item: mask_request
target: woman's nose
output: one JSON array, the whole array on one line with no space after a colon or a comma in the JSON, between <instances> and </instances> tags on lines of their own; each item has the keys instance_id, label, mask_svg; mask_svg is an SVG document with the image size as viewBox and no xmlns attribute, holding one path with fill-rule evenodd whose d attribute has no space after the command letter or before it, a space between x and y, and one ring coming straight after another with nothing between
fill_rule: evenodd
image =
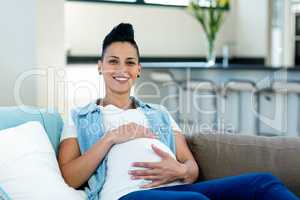
<instances>
[{"instance_id":1,"label":"woman's nose","mask_svg":"<svg viewBox=\"0 0 300 200\"><path fill-rule=\"evenodd\" d=\"M118 64L116 69L120 71L126 71L127 67L126 69L126 64L124 63L120 63L119 66Z\"/></svg>"}]
</instances>

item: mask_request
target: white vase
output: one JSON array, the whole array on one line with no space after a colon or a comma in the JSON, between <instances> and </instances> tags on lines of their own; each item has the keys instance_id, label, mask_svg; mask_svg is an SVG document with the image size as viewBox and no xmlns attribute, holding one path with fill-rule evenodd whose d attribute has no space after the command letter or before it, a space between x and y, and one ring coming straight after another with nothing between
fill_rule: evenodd
<instances>
[{"instance_id":1,"label":"white vase","mask_svg":"<svg viewBox=\"0 0 300 200\"><path fill-rule=\"evenodd\" d=\"M215 65L216 63L216 58L215 51L214 42L216 41L212 40L208 40L207 59L206 57L207 61L207 66L210 67Z\"/></svg>"}]
</instances>

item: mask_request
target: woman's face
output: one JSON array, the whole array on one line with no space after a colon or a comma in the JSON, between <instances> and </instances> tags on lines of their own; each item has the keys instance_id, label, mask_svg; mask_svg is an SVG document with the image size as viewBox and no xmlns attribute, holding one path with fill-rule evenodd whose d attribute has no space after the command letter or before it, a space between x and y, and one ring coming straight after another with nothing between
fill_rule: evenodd
<instances>
[{"instance_id":1,"label":"woman's face","mask_svg":"<svg viewBox=\"0 0 300 200\"><path fill-rule=\"evenodd\" d=\"M106 87L107 92L119 93L120 94L129 93L132 86L141 70L141 66L140 66L136 48L128 42L114 42L106 48L106 50L101 61L99 61L98 69L103 75Z\"/></svg>"}]
</instances>

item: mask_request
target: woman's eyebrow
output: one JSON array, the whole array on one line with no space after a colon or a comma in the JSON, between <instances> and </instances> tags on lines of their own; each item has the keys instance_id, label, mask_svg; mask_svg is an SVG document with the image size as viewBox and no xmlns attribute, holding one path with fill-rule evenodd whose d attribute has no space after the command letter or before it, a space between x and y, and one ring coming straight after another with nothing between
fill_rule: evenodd
<instances>
[{"instance_id":1,"label":"woman's eyebrow","mask_svg":"<svg viewBox=\"0 0 300 200\"><path fill-rule=\"evenodd\" d=\"M108 57L119 59L119 57L115 56L110 56Z\"/></svg>"},{"instance_id":2,"label":"woman's eyebrow","mask_svg":"<svg viewBox=\"0 0 300 200\"><path fill-rule=\"evenodd\" d=\"M130 60L128 59L133 60L137 60L137 58L133 57L128 57L127 60Z\"/></svg>"}]
</instances>

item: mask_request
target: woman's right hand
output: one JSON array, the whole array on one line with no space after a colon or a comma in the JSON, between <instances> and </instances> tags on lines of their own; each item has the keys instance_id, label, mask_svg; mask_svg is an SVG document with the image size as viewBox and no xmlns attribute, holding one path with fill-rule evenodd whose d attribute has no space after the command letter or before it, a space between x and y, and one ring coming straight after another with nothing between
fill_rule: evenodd
<instances>
[{"instance_id":1,"label":"woman's right hand","mask_svg":"<svg viewBox=\"0 0 300 200\"><path fill-rule=\"evenodd\" d=\"M108 132L107 135L108 136L112 137L112 142L113 144L117 144L121 143L137 138L156 138L155 134L147 128L143 126L133 122L119 126L119 127Z\"/></svg>"}]
</instances>

